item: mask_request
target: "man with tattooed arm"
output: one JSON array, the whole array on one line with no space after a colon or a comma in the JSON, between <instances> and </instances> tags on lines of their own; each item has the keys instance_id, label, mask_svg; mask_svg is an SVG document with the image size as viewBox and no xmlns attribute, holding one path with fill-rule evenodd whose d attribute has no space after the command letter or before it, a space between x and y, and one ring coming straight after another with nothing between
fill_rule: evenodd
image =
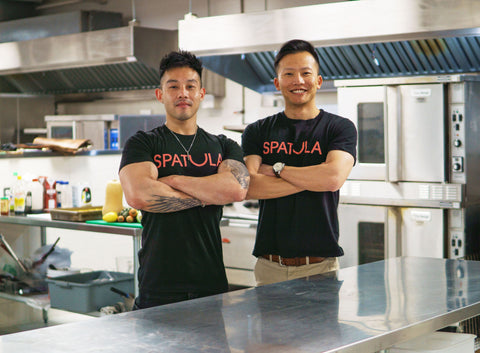
<instances>
[{"instance_id":1,"label":"man with tattooed arm","mask_svg":"<svg viewBox=\"0 0 480 353\"><path fill-rule=\"evenodd\" d=\"M225 292L228 287L223 261L220 227L223 204L244 200L249 184L249 175L243 161L243 154L239 145L223 135L212 135L197 125L197 112L205 94L201 79L202 64L193 54L183 51L167 54L160 63L160 86L155 92L157 99L164 104L166 112L166 124L147 132L139 131L126 142L122 155L119 176L129 206L142 210L142 247L139 253L139 295L135 301L135 310Z\"/></svg>"}]
</instances>

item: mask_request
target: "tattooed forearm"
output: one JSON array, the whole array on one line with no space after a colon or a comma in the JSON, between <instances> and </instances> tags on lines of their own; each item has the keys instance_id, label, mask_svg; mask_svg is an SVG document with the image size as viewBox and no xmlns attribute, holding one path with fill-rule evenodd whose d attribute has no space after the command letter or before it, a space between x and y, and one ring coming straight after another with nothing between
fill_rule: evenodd
<instances>
[{"instance_id":1,"label":"tattooed forearm","mask_svg":"<svg viewBox=\"0 0 480 353\"><path fill-rule=\"evenodd\" d=\"M155 213L166 213L179 211L203 205L201 201L197 199L193 198L180 198L168 196L158 196L154 195L152 199L147 200L148 205L144 210Z\"/></svg>"},{"instance_id":2,"label":"tattooed forearm","mask_svg":"<svg viewBox=\"0 0 480 353\"><path fill-rule=\"evenodd\" d=\"M242 163L236 160L230 159L226 159L228 160L224 160L222 164L227 167L237 180L243 189L248 189L250 178L248 171L245 165Z\"/></svg>"}]
</instances>

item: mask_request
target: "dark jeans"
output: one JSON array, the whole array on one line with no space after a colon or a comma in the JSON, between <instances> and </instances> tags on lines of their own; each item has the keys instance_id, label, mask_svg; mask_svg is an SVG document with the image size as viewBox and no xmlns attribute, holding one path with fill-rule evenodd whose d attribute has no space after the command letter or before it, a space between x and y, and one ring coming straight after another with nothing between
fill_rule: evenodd
<instances>
[{"instance_id":1,"label":"dark jeans","mask_svg":"<svg viewBox=\"0 0 480 353\"><path fill-rule=\"evenodd\" d=\"M217 292L177 292L159 293L153 294L141 292L135 300L133 310L143 309L151 307L163 305L203 297L211 295L218 294Z\"/></svg>"}]
</instances>

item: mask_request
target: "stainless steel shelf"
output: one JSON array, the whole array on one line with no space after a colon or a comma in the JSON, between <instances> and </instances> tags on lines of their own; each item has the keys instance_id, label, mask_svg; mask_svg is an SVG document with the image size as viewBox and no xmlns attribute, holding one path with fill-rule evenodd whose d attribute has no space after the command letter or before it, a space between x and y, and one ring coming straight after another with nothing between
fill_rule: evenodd
<instances>
[{"instance_id":1,"label":"stainless steel shelf","mask_svg":"<svg viewBox=\"0 0 480 353\"><path fill-rule=\"evenodd\" d=\"M23 216L0 216L0 223L15 224L51 228L60 228L74 230L89 231L93 232L126 235L135 237L141 235L142 228L133 228L103 225L88 224L84 222L75 222L41 219L33 217Z\"/></svg>"},{"instance_id":2,"label":"stainless steel shelf","mask_svg":"<svg viewBox=\"0 0 480 353\"><path fill-rule=\"evenodd\" d=\"M45 237L45 228L59 228L72 230L111 234L131 236L133 240L133 261L134 273L136 274L139 266L137 254L141 246L141 240L142 228L134 228L115 226L88 224L84 222L75 222L51 220L34 217L22 216L0 216L0 224L14 224L41 228L42 237ZM137 277L135 274L134 279L135 294L138 295L138 286Z\"/></svg>"}]
</instances>

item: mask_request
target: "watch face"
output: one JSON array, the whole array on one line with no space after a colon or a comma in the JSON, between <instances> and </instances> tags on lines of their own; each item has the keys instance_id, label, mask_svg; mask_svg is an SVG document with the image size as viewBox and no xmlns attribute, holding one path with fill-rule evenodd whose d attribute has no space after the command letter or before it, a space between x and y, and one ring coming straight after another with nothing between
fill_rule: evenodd
<instances>
[{"instance_id":1,"label":"watch face","mask_svg":"<svg viewBox=\"0 0 480 353\"><path fill-rule=\"evenodd\" d=\"M273 165L273 170L276 176L279 177L280 175L280 173L283 169L285 165L285 164L281 162L278 162Z\"/></svg>"}]
</instances>

